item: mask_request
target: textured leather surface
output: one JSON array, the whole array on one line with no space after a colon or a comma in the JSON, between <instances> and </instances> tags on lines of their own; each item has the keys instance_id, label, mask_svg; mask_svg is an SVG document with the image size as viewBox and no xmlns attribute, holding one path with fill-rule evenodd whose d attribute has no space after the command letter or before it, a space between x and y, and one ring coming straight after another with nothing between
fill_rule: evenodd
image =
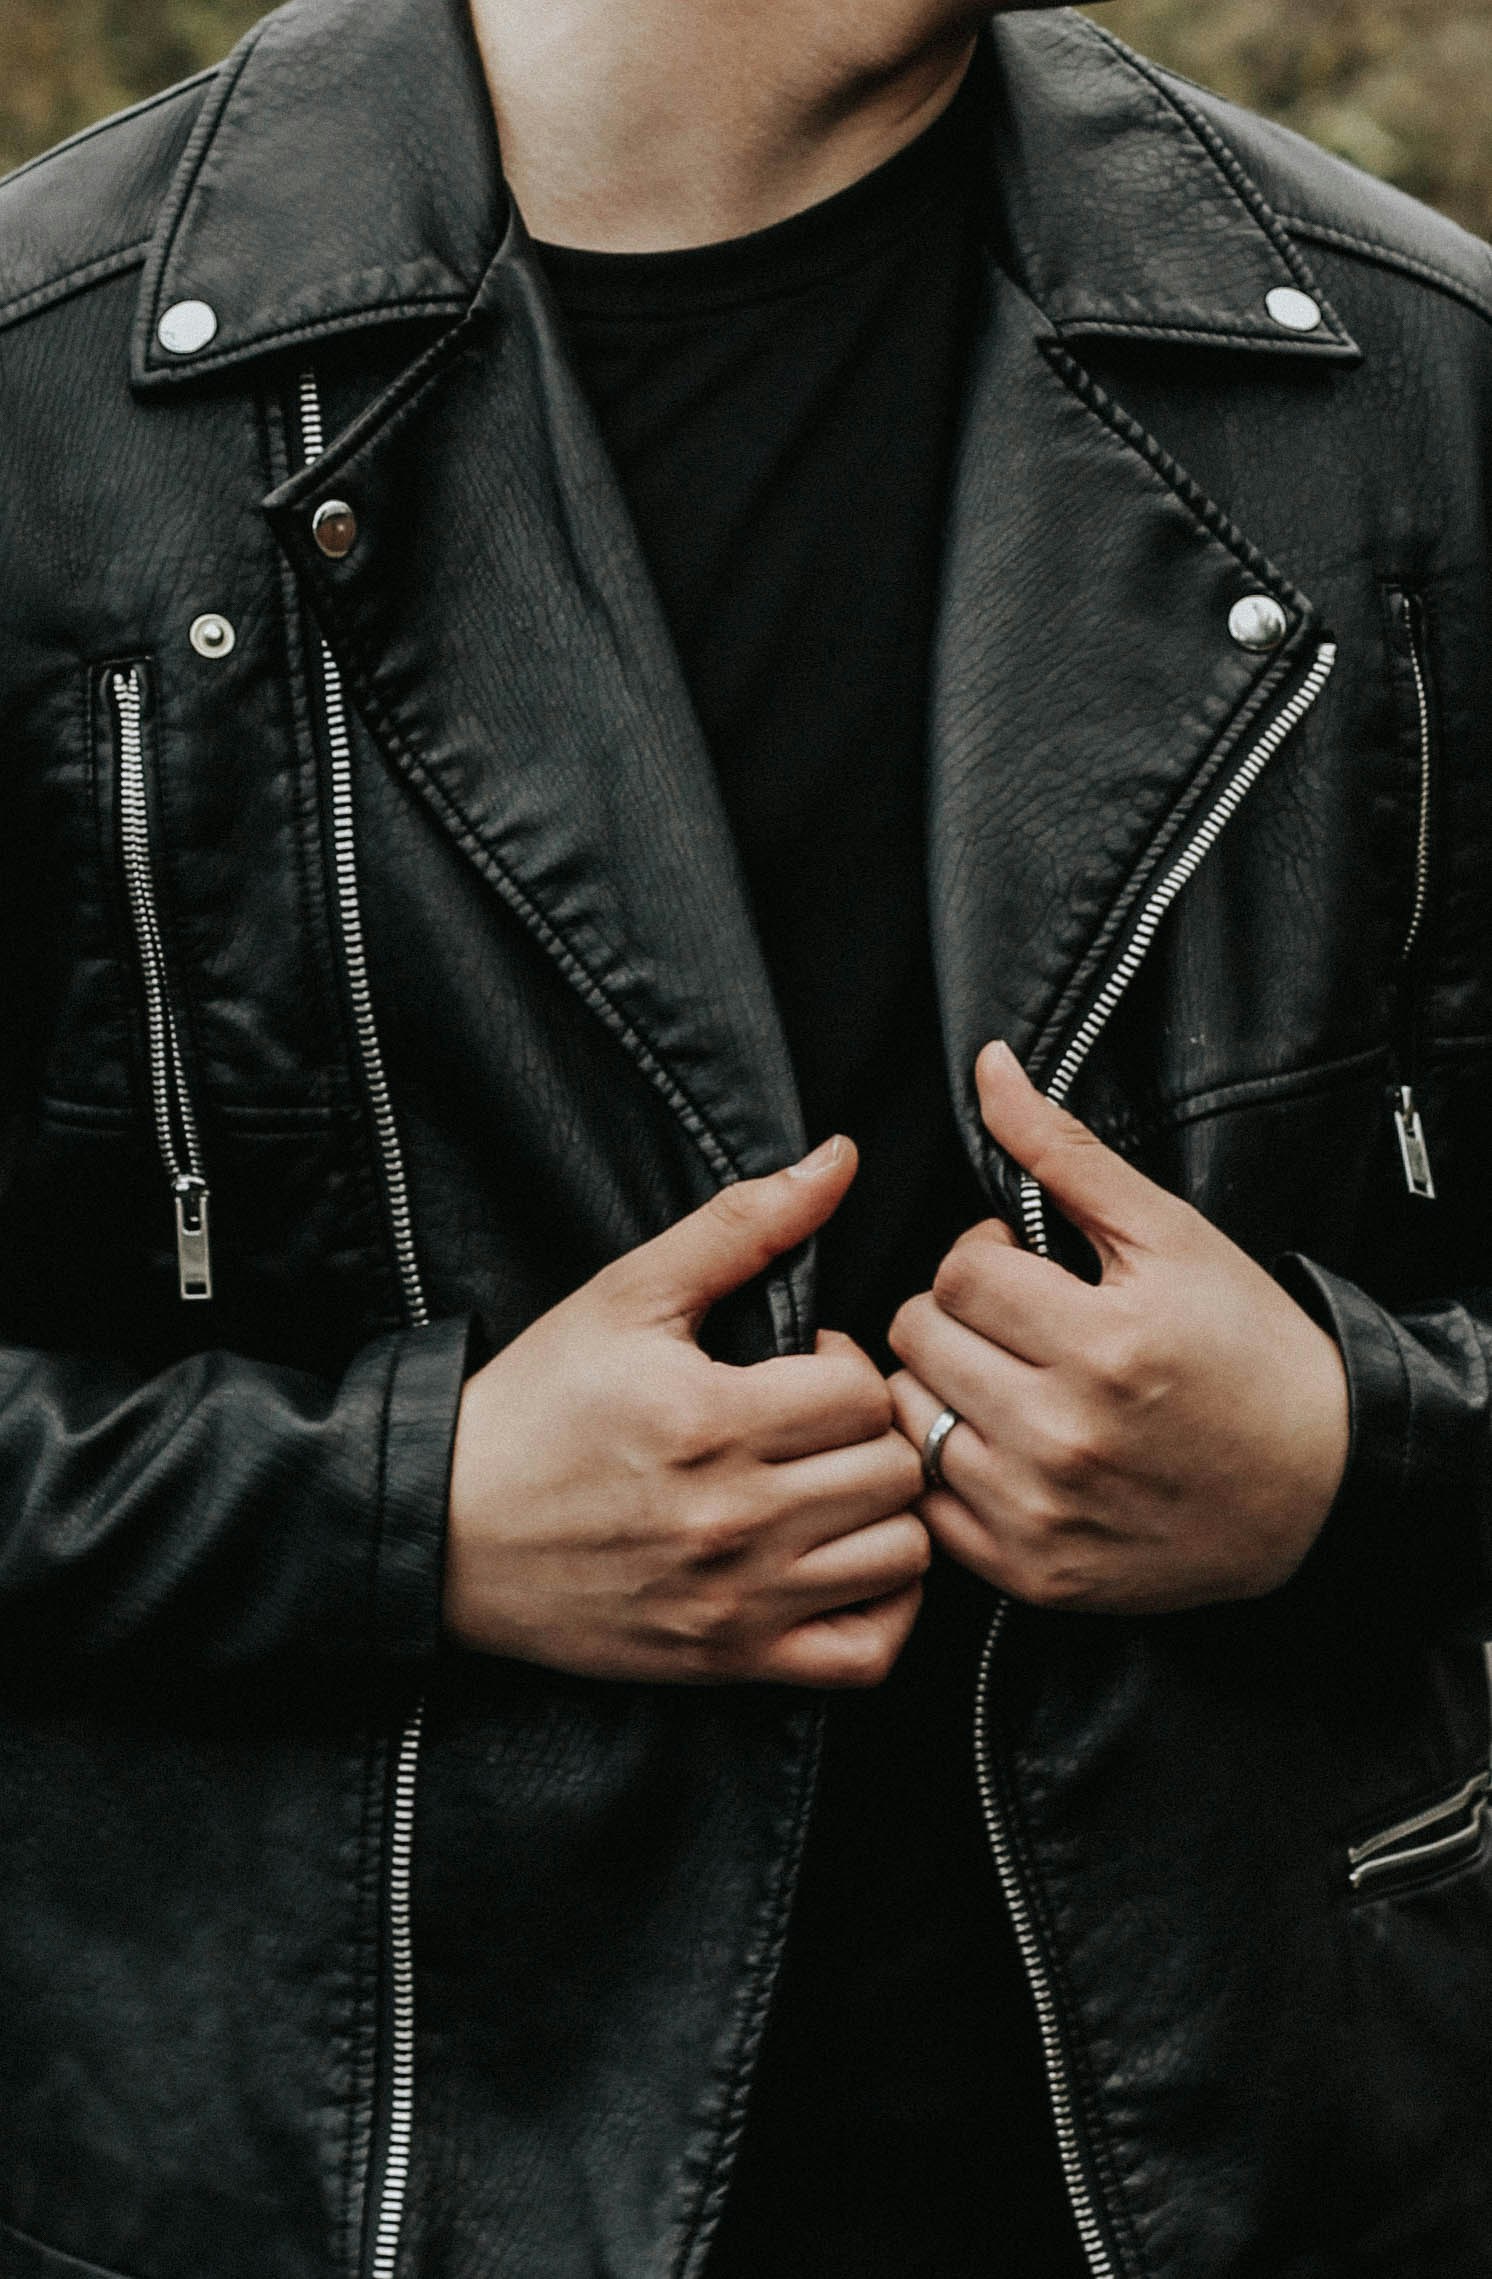
<instances>
[{"instance_id":1,"label":"textured leather surface","mask_svg":"<svg viewBox=\"0 0 1492 2279\"><path fill-rule=\"evenodd\" d=\"M476 1971L514 2123L493 2161L494 2269L546 2279L696 2279L738 2128L811 1785L813 1715L796 1699L594 1688L441 1655L437 1634L445 1471L462 1372L607 1259L798 1144L798 1106L709 767L498 167L457 0L294 0L221 73L76 144L0 189L0 704L5 722L0 1031L0 2219L0 2279L94 2269L146 2279L340 2279L359 2270L381 2071L380 1908L390 1740L420 1686L435 1748L482 1768L469 1840L514 1865L503 1922L417 1967ZM1486 1756L1492 1239L1484 1176L1492 1081L1487 468L1492 256L1414 207L1137 63L1074 17L997 24L1004 186L950 532L931 755L934 922L951 1090L983 1170L969 1063L994 1032L1049 1076L1161 875L1329 638L1337 669L1182 892L1085 1071L1077 1103L1119 1145L1283 1272L1339 1334L1353 1383L1353 1456L1340 1504L1303 1576L1266 1605L1143 1624L1013 1615L993 1688L999 1768L1054 1985L1113 2269L1137 2279L1483 2279L1492 2267L1492 1949L1488 1866L1354 1904L1345 1847L1453 1788ZM182 1307L149 1108L141 986L119 866L119 756L108 669L147 675L146 753L165 946L214 1189L218 1299ZM355 698L354 779L370 969L435 1329L406 1327L334 918L315 618ZM1407 969L1420 755L1394 594L1416 597L1431 695L1435 802L1429 927ZM719 1325L721 1349L747 1359L805 1338L814 1312L808 1260ZM1405 1196L1388 1109L1411 1055L1441 1199ZM167 361L154 325L179 298L211 301L221 329L204 357ZM1285 646L1260 659L1229 640L1231 603L1263 588L1286 610ZM357 507L359 546L330 565L308 529L330 486ZM330 450L303 473L296 380L318 364ZM1321 300L1320 332L1285 336L1261 310L1283 281ZM197 657L186 632L210 608L236 625L231 658Z\"/></svg>"}]
</instances>

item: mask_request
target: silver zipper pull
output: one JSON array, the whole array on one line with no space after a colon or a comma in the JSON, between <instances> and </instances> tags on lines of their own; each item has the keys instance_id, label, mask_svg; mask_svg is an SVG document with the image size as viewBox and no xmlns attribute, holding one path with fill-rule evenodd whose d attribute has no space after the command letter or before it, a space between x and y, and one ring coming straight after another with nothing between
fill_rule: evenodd
<instances>
[{"instance_id":1,"label":"silver zipper pull","mask_svg":"<svg viewBox=\"0 0 1492 2279\"><path fill-rule=\"evenodd\" d=\"M209 1191L203 1179L184 1175L173 1182L175 1204L180 1297L185 1301L206 1301L213 1297L209 1215Z\"/></svg>"},{"instance_id":2,"label":"silver zipper pull","mask_svg":"<svg viewBox=\"0 0 1492 2279\"><path fill-rule=\"evenodd\" d=\"M1421 1117L1410 1087L1405 1085L1398 1088L1394 1117L1407 1190L1411 1196L1429 1200L1435 1199L1436 1191Z\"/></svg>"}]
</instances>

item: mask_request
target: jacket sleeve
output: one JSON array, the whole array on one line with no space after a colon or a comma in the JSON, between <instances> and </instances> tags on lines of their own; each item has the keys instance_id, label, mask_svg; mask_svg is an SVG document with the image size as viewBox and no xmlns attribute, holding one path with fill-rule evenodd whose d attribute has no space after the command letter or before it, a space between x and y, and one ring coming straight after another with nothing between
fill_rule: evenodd
<instances>
[{"instance_id":1,"label":"jacket sleeve","mask_svg":"<svg viewBox=\"0 0 1492 2279\"><path fill-rule=\"evenodd\" d=\"M463 1320L390 1336L364 1349L338 1383L220 1353L204 1353L150 1376L105 1361L0 1350L0 1640L8 1652L56 1659L151 1655L224 1670L289 1659L419 1665L439 1646L444 1535L452 1446L469 1341Z\"/></svg>"},{"instance_id":2,"label":"jacket sleeve","mask_svg":"<svg viewBox=\"0 0 1492 2279\"><path fill-rule=\"evenodd\" d=\"M1452 1627L1492 1636L1492 1291L1462 1294L1400 1315L1391 1312L1353 1284L1297 1254L1276 1268L1283 1285L1337 1341L1345 1363L1350 1397L1350 1445L1345 1475L1325 1529L1307 1564L1318 1580L1431 1628Z\"/></svg>"}]
</instances>

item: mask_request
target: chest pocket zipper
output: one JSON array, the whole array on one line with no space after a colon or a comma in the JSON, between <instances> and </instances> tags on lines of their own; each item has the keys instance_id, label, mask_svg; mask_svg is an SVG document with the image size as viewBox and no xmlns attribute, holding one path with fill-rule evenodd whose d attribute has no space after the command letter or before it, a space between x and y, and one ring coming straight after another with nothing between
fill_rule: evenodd
<instances>
[{"instance_id":1,"label":"chest pocket zipper","mask_svg":"<svg viewBox=\"0 0 1492 2279\"><path fill-rule=\"evenodd\" d=\"M134 666L108 676L116 729L120 838L129 917L144 992L151 1108L157 1147L174 1203L179 1291L184 1302L205 1302L213 1297L209 1190L196 1116L187 1075L159 917L147 781L145 731L147 685L143 668Z\"/></svg>"},{"instance_id":2,"label":"chest pocket zipper","mask_svg":"<svg viewBox=\"0 0 1492 2279\"><path fill-rule=\"evenodd\" d=\"M1393 1115L1406 1188L1411 1197L1433 1202L1436 1192L1429 1151L1416 1094L1422 965L1430 898L1432 856L1437 825L1435 736L1423 607L1417 595L1393 588L1387 596L1395 654L1395 670L1405 690L1408 734L1415 756L1416 790L1412 896L1409 918L1398 955L1395 989Z\"/></svg>"},{"instance_id":3,"label":"chest pocket zipper","mask_svg":"<svg viewBox=\"0 0 1492 2279\"><path fill-rule=\"evenodd\" d=\"M1479 1771L1450 1796L1348 1848L1348 1880L1354 1892L1372 1894L1392 1884L1413 1884L1474 1861L1482 1850L1487 1834L1492 1771Z\"/></svg>"}]
</instances>

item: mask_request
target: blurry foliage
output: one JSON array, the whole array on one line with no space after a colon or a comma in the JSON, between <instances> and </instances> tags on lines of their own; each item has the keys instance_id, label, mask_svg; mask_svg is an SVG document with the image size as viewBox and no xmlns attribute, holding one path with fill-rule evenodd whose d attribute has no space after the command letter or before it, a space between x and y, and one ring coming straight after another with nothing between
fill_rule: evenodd
<instances>
[{"instance_id":1,"label":"blurry foliage","mask_svg":"<svg viewBox=\"0 0 1492 2279\"><path fill-rule=\"evenodd\" d=\"M1438 206L1473 229L1492 236L1492 0L1114 0L1095 14L1128 42L1212 88L1283 120L1321 144Z\"/></svg>"},{"instance_id":2,"label":"blurry foliage","mask_svg":"<svg viewBox=\"0 0 1492 2279\"><path fill-rule=\"evenodd\" d=\"M263 0L0 0L0 168L8 167L101 116L214 62L264 10Z\"/></svg>"},{"instance_id":3,"label":"blurry foliage","mask_svg":"<svg viewBox=\"0 0 1492 2279\"><path fill-rule=\"evenodd\" d=\"M1280 117L1328 147L1440 206L1473 228L1492 235L1492 0L1110 0L1101 18L1132 44L1230 96ZM0 169L104 114L216 59L262 11L262 0L0 0Z\"/></svg>"}]
</instances>

